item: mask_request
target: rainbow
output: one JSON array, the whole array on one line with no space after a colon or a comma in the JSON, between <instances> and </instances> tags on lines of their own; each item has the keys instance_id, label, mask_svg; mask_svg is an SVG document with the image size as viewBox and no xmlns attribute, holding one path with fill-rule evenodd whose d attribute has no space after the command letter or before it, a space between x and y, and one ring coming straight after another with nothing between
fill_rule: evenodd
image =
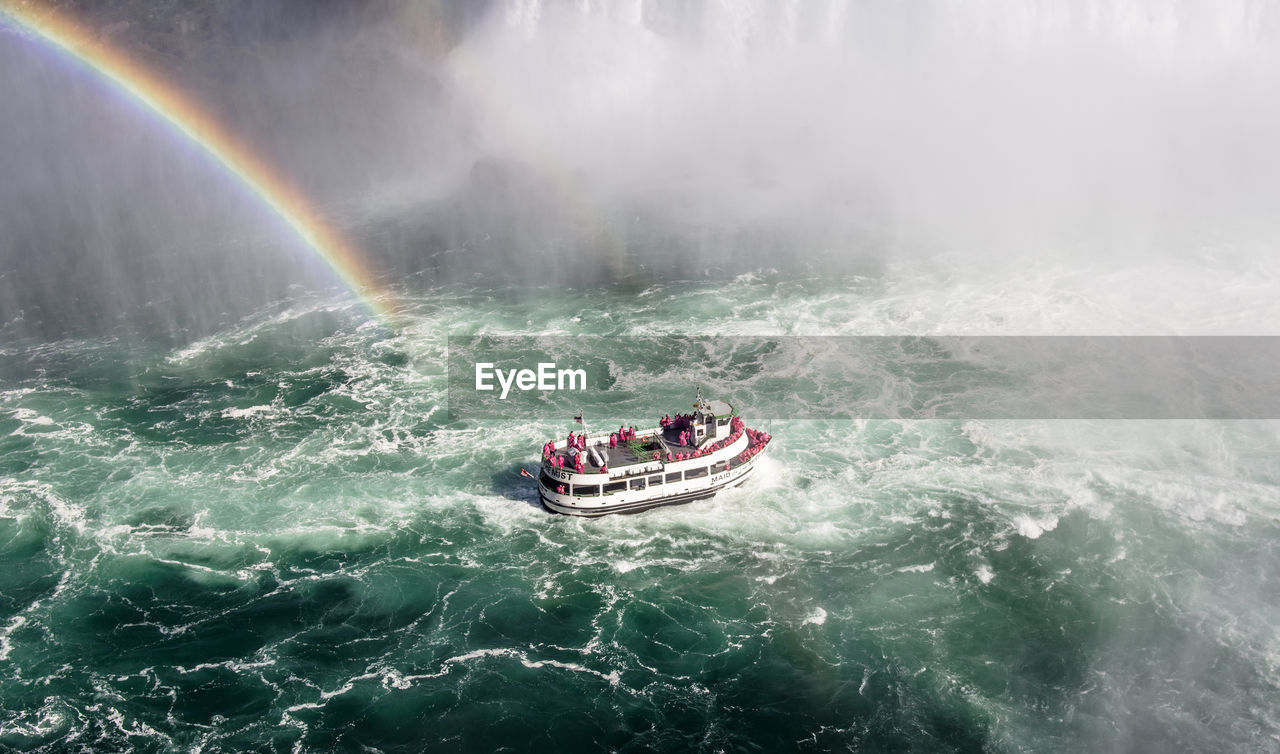
<instances>
[{"instance_id":1,"label":"rainbow","mask_svg":"<svg viewBox=\"0 0 1280 754\"><path fill-rule=\"evenodd\" d=\"M126 53L101 41L97 35L71 18L43 4L0 0L0 19L6 16L53 46L73 56L150 111L202 150L249 190L303 241L383 324L394 329L398 318L394 298L365 264L358 250L346 241L290 184L187 96L153 72L130 58Z\"/></svg>"}]
</instances>

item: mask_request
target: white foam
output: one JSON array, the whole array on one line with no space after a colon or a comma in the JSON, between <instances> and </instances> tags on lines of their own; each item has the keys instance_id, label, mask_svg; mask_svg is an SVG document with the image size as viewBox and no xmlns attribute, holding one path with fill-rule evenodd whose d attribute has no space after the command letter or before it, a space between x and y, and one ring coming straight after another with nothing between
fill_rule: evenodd
<instances>
[{"instance_id":1,"label":"white foam","mask_svg":"<svg viewBox=\"0 0 1280 754\"><path fill-rule=\"evenodd\" d=\"M895 570L898 572L926 573L934 570L935 564L933 563L901 567Z\"/></svg>"},{"instance_id":2,"label":"white foam","mask_svg":"<svg viewBox=\"0 0 1280 754\"><path fill-rule=\"evenodd\" d=\"M574 663L548 659L542 660L531 660L524 651L511 648L491 648L476 650L448 658L441 663L439 670L433 673L406 675L392 669L384 671L382 675L383 686L401 689L410 688L417 680L432 679L442 677L455 665L467 665L473 661L493 657L517 659L524 667L533 669L551 667L588 674L606 681L612 685L617 685L620 681L620 674L617 670L606 673Z\"/></svg>"},{"instance_id":3,"label":"white foam","mask_svg":"<svg viewBox=\"0 0 1280 754\"><path fill-rule=\"evenodd\" d=\"M974 571L974 575L984 584L989 584L994 578L995 574L989 564L984 564Z\"/></svg>"},{"instance_id":4,"label":"white foam","mask_svg":"<svg viewBox=\"0 0 1280 754\"><path fill-rule=\"evenodd\" d=\"M1027 514L1021 514L1014 517L1012 522L1017 533L1030 539L1036 539L1046 532L1051 531L1058 525L1059 519L1054 515L1047 515L1035 518Z\"/></svg>"},{"instance_id":5,"label":"white foam","mask_svg":"<svg viewBox=\"0 0 1280 754\"><path fill-rule=\"evenodd\" d=\"M45 426L50 426L55 424L53 419L26 408L16 408L11 410L15 418L21 422L28 425ZM15 430L15 434L20 433L20 430Z\"/></svg>"},{"instance_id":6,"label":"white foam","mask_svg":"<svg viewBox=\"0 0 1280 754\"><path fill-rule=\"evenodd\" d=\"M126 720L123 712L119 708L111 707L106 718L126 737L142 737L154 741L165 742L172 746L172 739L141 720L135 719L131 721Z\"/></svg>"},{"instance_id":7,"label":"white foam","mask_svg":"<svg viewBox=\"0 0 1280 754\"><path fill-rule=\"evenodd\" d=\"M246 419L259 415L271 413L277 410L272 405L264 405L253 406L246 408L226 408L222 410L221 415L223 418Z\"/></svg>"},{"instance_id":8,"label":"white foam","mask_svg":"<svg viewBox=\"0 0 1280 754\"><path fill-rule=\"evenodd\" d=\"M0 633L0 660L7 660L12 648L10 636L13 632L20 628L27 622L27 618L22 615L14 615L4 629Z\"/></svg>"},{"instance_id":9,"label":"white foam","mask_svg":"<svg viewBox=\"0 0 1280 754\"><path fill-rule=\"evenodd\" d=\"M4 733L30 739L43 740L51 737L68 726L73 715L64 701L52 695L47 697L39 710L16 714L6 719Z\"/></svg>"},{"instance_id":10,"label":"white foam","mask_svg":"<svg viewBox=\"0 0 1280 754\"><path fill-rule=\"evenodd\" d=\"M11 478L0 478L0 514L11 512L14 493L24 493L40 500L44 503L56 524L75 530L78 534L84 534L86 527L86 518L84 509L65 500L55 493L54 488L48 484L26 480L22 480Z\"/></svg>"}]
</instances>

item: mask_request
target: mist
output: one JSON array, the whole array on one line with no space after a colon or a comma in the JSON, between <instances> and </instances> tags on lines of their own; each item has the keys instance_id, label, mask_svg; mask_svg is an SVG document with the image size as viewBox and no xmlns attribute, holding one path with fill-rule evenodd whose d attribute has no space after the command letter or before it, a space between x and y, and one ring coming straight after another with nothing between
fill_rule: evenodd
<instances>
[{"instance_id":1,"label":"mist","mask_svg":"<svg viewBox=\"0 0 1280 754\"><path fill-rule=\"evenodd\" d=\"M1105 260L1191 256L1210 249L1272 255L1279 229L1272 208L1280 203L1280 14L1274 2L929 4L838 3L524 2L414 4L388 1L361 5L260 2L77 9L103 36L165 71L300 189L350 237L391 285L417 286L476 279L598 284L734 274L760 266L860 264L940 253L974 259ZM0 145L6 178L0 192L0 283L4 322L95 323L106 313L149 309L166 330L177 332L303 291L338 287L330 273L238 185L151 116L29 36L7 27L0 37Z\"/></svg>"},{"instance_id":2,"label":"mist","mask_svg":"<svg viewBox=\"0 0 1280 754\"><path fill-rule=\"evenodd\" d=\"M342 293L343 283L270 208L203 150L98 73L0 15L0 141L4 178L0 186L0 316L11 333L50 336L123 327L183 340L301 292ZM149 3L98 4L55 3L105 43L162 76L257 155L282 182L296 188L326 220L342 229L377 268L388 253L358 238L366 206L396 181L440 168L452 150L431 66L444 52L438 45L419 45L428 32L445 37L466 26L469 9L440 9L431 28L408 44L401 5L292 2L190 3L161 8Z\"/></svg>"},{"instance_id":3,"label":"mist","mask_svg":"<svg viewBox=\"0 0 1280 754\"><path fill-rule=\"evenodd\" d=\"M500 750L941 750L1275 750L1280 739L1280 457L1274 379L1280 309L1280 0L714 0L42 0L173 85L245 145L355 249L386 298L370 305L264 199L171 124L6 13L18 0L0 1L0 748L20 750ZM679 415L701 393L774 438L750 481L687 505L580 524L544 515L538 447L546 438ZM636 493L675 503L713 491L721 471L670 477L663 460L616 464L597 489L602 514ZM590 389L469 402L477 362L527 369L549 361L591 375Z\"/></svg>"},{"instance_id":4,"label":"mist","mask_svg":"<svg viewBox=\"0 0 1280 754\"><path fill-rule=\"evenodd\" d=\"M580 190L607 203L646 206L672 222L695 213L718 222L815 229L825 242L846 246L860 230L907 248L1009 251L1086 245L1108 255L1123 247L1252 241L1275 232L1268 208L1280 197L1280 151L1273 136L1280 124L1277 12L1271 4L1057 3L1000 7L984 3L937 5L858 3L636 4L625 13L585 12L569 4L527 3L499 12L450 59L459 89L474 102L484 150L539 163L544 170L574 176ZM891 251L845 248L850 254Z\"/></svg>"}]
</instances>

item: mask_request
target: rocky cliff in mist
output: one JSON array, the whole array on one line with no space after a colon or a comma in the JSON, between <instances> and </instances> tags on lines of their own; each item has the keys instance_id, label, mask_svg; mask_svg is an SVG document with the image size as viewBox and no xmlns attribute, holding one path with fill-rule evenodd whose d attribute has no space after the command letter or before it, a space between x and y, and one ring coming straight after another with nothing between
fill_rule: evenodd
<instances>
[{"instance_id":1,"label":"rocky cliff in mist","mask_svg":"<svg viewBox=\"0 0 1280 754\"><path fill-rule=\"evenodd\" d=\"M141 315L180 330L199 320L228 316L278 297L289 285L317 283L315 264L279 247L297 244L269 227L245 192L167 126L141 110L103 80L27 34L0 34L0 101L7 103L0 127L5 176L0 195L0 324L17 321L23 329L54 334ZM63 0L49 5L168 81L250 147L279 178L295 187L363 247L362 226L386 213L361 206L444 163L466 137L457 118L437 117L449 106L440 66L456 45L487 14L487 3L452 1L416 3L388 0L354 3L325 0L193 0L102 2ZM375 268L415 272L427 250L417 236L361 248Z\"/></svg>"},{"instance_id":2,"label":"rocky cliff in mist","mask_svg":"<svg viewBox=\"0 0 1280 754\"><path fill-rule=\"evenodd\" d=\"M349 185L354 161L319 157L339 140L347 157L359 156L372 178L384 162L396 163L397 156L382 154L376 144L405 139L405 131L422 129L423 122L412 116L433 105L439 95L438 64L471 27L485 17L489 3L458 0L344 2L340 0L246 0L233 2L175 0L102 3L89 0L61 0L50 5L84 23L104 40L171 79L224 122L234 123L238 134L258 145L312 189L323 191L338 172Z\"/></svg>"}]
</instances>

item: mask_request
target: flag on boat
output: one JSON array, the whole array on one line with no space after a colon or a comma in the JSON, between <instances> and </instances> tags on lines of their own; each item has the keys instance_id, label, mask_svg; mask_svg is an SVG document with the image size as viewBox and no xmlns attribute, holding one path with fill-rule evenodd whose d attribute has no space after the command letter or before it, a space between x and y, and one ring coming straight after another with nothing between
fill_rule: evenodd
<instances>
[{"instance_id":1,"label":"flag on boat","mask_svg":"<svg viewBox=\"0 0 1280 754\"><path fill-rule=\"evenodd\" d=\"M575 415L574 419L576 423L583 424L583 418L581 413Z\"/></svg>"},{"instance_id":2,"label":"flag on boat","mask_svg":"<svg viewBox=\"0 0 1280 754\"><path fill-rule=\"evenodd\" d=\"M522 467L521 466L520 471L521 476L529 478L535 478L531 473Z\"/></svg>"}]
</instances>

